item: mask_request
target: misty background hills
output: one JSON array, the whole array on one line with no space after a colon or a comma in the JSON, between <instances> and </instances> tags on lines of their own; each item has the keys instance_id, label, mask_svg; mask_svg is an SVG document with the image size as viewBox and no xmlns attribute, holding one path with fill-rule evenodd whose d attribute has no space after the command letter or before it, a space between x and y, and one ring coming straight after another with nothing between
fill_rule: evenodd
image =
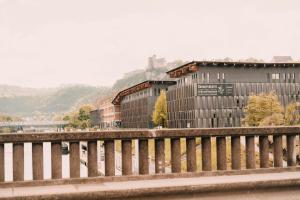
<instances>
[{"instance_id":1,"label":"misty background hills","mask_svg":"<svg viewBox=\"0 0 300 200\"><path fill-rule=\"evenodd\" d=\"M168 79L166 72L170 69L179 66L185 62L179 60L167 63L163 58L155 58L155 63L150 62L146 68L132 71L127 73L120 79L115 82L112 87L97 87L86 85L67 85L56 88L27 88L16 86L4 85L0 85L0 114L4 114L23 117L32 116L52 116L72 111L76 109L81 105L86 104L95 104L97 99L105 98L106 96L114 94L119 91L144 81L149 80L157 80Z\"/></svg>"},{"instance_id":2,"label":"misty background hills","mask_svg":"<svg viewBox=\"0 0 300 200\"><path fill-rule=\"evenodd\" d=\"M58 113L62 113L70 111L83 104L89 103L93 103L98 97L107 94L110 88L104 87L97 87L82 85L73 85L60 87L56 88L44 89L24 88L16 86L0 85L0 113L11 115L23 116L42 115L50 115Z\"/></svg>"}]
</instances>

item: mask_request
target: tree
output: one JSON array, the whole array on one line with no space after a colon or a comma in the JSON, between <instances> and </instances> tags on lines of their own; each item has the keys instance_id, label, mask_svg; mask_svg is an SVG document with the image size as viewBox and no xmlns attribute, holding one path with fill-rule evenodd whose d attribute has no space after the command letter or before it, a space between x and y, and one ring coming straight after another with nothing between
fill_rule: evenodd
<instances>
[{"instance_id":1,"label":"tree","mask_svg":"<svg viewBox=\"0 0 300 200\"><path fill-rule=\"evenodd\" d=\"M249 98L247 106L245 108L245 117L243 120L245 126L261 126L268 125L270 126L281 125L285 122L284 121L283 109L278 99L278 96L273 92L269 92L271 93L263 93L256 95L251 95Z\"/></svg>"},{"instance_id":2,"label":"tree","mask_svg":"<svg viewBox=\"0 0 300 200\"><path fill-rule=\"evenodd\" d=\"M0 115L0 122L5 122L14 121L11 119L13 118L7 115Z\"/></svg>"},{"instance_id":3,"label":"tree","mask_svg":"<svg viewBox=\"0 0 300 200\"><path fill-rule=\"evenodd\" d=\"M78 119L81 121L89 120L90 118L90 112L92 109L93 108L89 105L85 105L81 107L80 106Z\"/></svg>"},{"instance_id":4,"label":"tree","mask_svg":"<svg viewBox=\"0 0 300 200\"><path fill-rule=\"evenodd\" d=\"M21 121L23 120L19 117L6 115L7 114L0 114L0 122L6 122L17 121Z\"/></svg>"},{"instance_id":5,"label":"tree","mask_svg":"<svg viewBox=\"0 0 300 200\"><path fill-rule=\"evenodd\" d=\"M82 105L78 110L67 115L63 117L63 120L69 121L69 126L73 127L74 128L79 128L83 129L87 128L91 126L90 119L90 111L94 109L95 108L91 105Z\"/></svg>"},{"instance_id":6,"label":"tree","mask_svg":"<svg viewBox=\"0 0 300 200\"><path fill-rule=\"evenodd\" d=\"M160 94L160 95L156 101L155 105L155 109L152 116L154 124L157 126L161 126L166 127L167 125L167 104L166 95L165 91L162 90Z\"/></svg>"},{"instance_id":7,"label":"tree","mask_svg":"<svg viewBox=\"0 0 300 200\"><path fill-rule=\"evenodd\" d=\"M69 121L70 120L70 116L66 115L68 116L64 116L62 120L65 121Z\"/></svg>"},{"instance_id":8,"label":"tree","mask_svg":"<svg viewBox=\"0 0 300 200\"><path fill-rule=\"evenodd\" d=\"M300 108L300 103L298 102L295 102L291 103L287 106L285 114L285 125L290 126L295 125L299 125L300 123L300 112L299 114Z\"/></svg>"},{"instance_id":9,"label":"tree","mask_svg":"<svg viewBox=\"0 0 300 200\"><path fill-rule=\"evenodd\" d=\"M282 125L284 124L284 118L283 114L279 113L275 113L269 116L264 118L259 124L259 126L267 126Z\"/></svg>"}]
</instances>

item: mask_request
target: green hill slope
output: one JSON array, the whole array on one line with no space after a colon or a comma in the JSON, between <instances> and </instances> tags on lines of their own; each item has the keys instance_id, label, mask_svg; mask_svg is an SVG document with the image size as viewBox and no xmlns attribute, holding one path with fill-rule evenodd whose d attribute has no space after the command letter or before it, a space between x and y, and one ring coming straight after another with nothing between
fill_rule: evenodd
<instances>
[{"instance_id":1,"label":"green hill slope","mask_svg":"<svg viewBox=\"0 0 300 200\"><path fill-rule=\"evenodd\" d=\"M163 67L135 70L125 74L121 79L117 80L111 88L107 87L97 87L82 85L72 85L56 88L45 88L39 89L5 85L0 85L0 113L16 116L24 116L47 115L59 114L68 112L74 110L82 104L93 103L97 100L139 83L148 80L168 80L168 77L166 73L169 69L176 67L184 63L182 61L178 60L167 64Z\"/></svg>"},{"instance_id":2,"label":"green hill slope","mask_svg":"<svg viewBox=\"0 0 300 200\"><path fill-rule=\"evenodd\" d=\"M34 95L22 92L15 93L8 95L4 95L0 96L0 113L4 113L12 115L29 116L37 114L46 114L62 113L70 111L81 104L92 103L100 96L105 95L110 90L105 87L97 87L78 85L73 86L69 86L53 89L48 92L36 92L34 88L33 90L35 93ZM21 88L18 88L18 92L22 90Z\"/></svg>"}]
</instances>

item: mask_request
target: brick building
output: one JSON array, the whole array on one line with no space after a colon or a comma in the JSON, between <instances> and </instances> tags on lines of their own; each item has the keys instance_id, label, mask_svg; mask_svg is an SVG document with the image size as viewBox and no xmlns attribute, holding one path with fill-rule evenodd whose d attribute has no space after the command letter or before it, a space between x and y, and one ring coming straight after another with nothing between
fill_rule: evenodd
<instances>
[{"instance_id":1,"label":"brick building","mask_svg":"<svg viewBox=\"0 0 300 200\"><path fill-rule=\"evenodd\" d=\"M107 98L98 100L96 104L97 104L97 109L93 111L91 111L91 120L92 126L96 126L102 129L115 128L119 127L120 125L120 106L112 104L113 97L109 97Z\"/></svg>"}]
</instances>

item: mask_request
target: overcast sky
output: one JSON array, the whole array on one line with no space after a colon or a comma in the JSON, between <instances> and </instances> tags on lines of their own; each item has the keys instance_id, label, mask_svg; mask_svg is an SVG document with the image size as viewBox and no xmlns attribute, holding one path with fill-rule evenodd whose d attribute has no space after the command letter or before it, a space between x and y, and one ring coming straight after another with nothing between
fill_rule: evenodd
<instances>
[{"instance_id":1,"label":"overcast sky","mask_svg":"<svg viewBox=\"0 0 300 200\"><path fill-rule=\"evenodd\" d=\"M126 72L147 66L147 57L155 54L168 60L181 59L186 61L229 57L236 59L251 57L261 58L269 61L273 55L290 55L296 60L300 60L300 0L290 0L191 0L110 0L104 1L96 0L0 0L0 84L9 84L33 87L52 87L67 84L80 83L94 85L111 85Z\"/></svg>"}]
</instances>

